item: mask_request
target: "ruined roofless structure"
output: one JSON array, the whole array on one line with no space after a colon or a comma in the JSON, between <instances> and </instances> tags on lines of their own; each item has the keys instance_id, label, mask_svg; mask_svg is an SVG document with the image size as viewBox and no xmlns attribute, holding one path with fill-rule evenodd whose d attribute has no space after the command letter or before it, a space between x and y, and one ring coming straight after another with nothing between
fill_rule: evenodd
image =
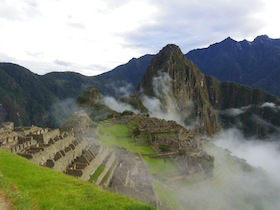
<instances>
[{"instance_id":1,"label":"ruined roofless structure","mask_svg":"<svg viewBox=\"0 0 280 210\"><path fill-rule=\"evenodd\" d=\"M114 153L111 153L107 148L94 143L87 139L79 138L75 137L73 133L62 132L58 129L41 128L36 126L16 127L15 129L12 122L0 123L0 149L20 155L40 165L48 167L58 171L62 171L67 174L72 175L84 180L89 180L91 176L101 164L103 164L106 159L110 160L111 164L108 170L116 164ZM98 183L109 183L109 181L105 181L99 178ZM104 173L102 177L105 177Z\"/></svg>"}]
</instances>

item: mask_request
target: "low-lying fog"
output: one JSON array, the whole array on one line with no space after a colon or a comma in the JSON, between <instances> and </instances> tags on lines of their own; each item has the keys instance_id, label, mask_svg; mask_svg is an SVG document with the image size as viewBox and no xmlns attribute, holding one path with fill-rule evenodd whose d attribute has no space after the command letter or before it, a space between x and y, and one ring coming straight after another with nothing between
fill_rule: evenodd
<instances>
[{"instance_id":1,"label":"low-lying fog","mask_svg":"<svg viewBox=\"0 0 280 210\"><path fill-rule=\"evenodd\" d=\"M166 185L176 196L181 205L187 209L204 210L215 210L219 209L234 210L238 209L247 210L280 210L280 179L278 174L280 170L280 160L279 143L273 142L267 142L251 139L245 139L239 131L235 129L231 129L220 133L208 141L212 142L209 146L205 146L205 150L211 155L215 157L213 176L203 181L191 184L173 183Z\"/></svg>"},{"instance_id":2,"label":"low-lying fog","mask_svg":"<svg viewBox=\"0 0 280 210\"><path fill-rule=\"evenodd\" d=\"M204 150L215 157L213 177L197 183L161 183L173 193L175 199L180 205L173 209L188 209L215 210L219 209L224 210L246 209L259 210L280 210L280 141L279 136L272 136L268 139L246 139L237 128L222 131L214 137L207 139L210 143ZM182 120L190 114L183 115L178 110L173 102L170 86L170 79L165 75L161 75L154 79L154 90L157 97L152 97L142 96L142 101L149 111L150 116L152 116L168 120L176 120L179 124L183 124ZM105 97L103 102L116 111L132 110L130 111L139 112L129 105L121 103L113 98ZM163 110L159 98L164 96L168 106ZM244 107L240 109L231 110L233 114L238 115L249 107ZM270 106L278 112L280 108L271 103L266 103L262 106Z\"/></svg>"},{"instance_id":3,"label":"low-lying fog","mask_svg":"<svg viewBox=\"0 0 280 210\"><path fill-rule=\"evenodd\" d=\"M280 141L279 136L272 136L268 139L256 139L252 138L248 139L244 138L240 132L236 129L229 129L231 130L224 131L217 135L214 139L215 144L220 147L227 149L232 152L232 156L233 155L246 160L249 164L255 167L259 167L265 171L280 185L280 178L279 174L280 170Z\"/></svg>"}]
</instances>

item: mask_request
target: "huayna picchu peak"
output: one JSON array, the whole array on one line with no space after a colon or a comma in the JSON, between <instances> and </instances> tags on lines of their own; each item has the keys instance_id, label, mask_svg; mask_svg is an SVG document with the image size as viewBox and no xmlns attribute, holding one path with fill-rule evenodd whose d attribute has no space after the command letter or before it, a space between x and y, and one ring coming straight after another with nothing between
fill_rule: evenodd
<instances>
[{"instance_id":1,"label":"huayna picchu peak","mask_svg":"<svg viewBox=\"0 0 280 210\"><path fill-rule=\"evenodd\" d=\"M213 134L219 130L219 124L215 114L208 100L209 97L206 88L206 82L205 77L194 64L187 59L185 57L178 46L169 44L165 47L154 57L140 82L139 91L144 94L153 97L158 97L162 104L161 108L165 114L174 108L178 111L178 115L181 116L181 122L185 122L189 123L195 121L197 121L196 125L202 125L202 130L206 130L206 133Z\"/></svg>"}]
</instances>

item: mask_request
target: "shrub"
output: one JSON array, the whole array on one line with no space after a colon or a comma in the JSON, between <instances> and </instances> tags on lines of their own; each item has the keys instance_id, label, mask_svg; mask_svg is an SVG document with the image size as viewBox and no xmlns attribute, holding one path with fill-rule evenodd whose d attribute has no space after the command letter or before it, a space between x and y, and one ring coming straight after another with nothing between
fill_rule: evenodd
<instances>
[{"instance_id":1,"label":"shrub","mask_svg":"<svg viewBox=\"0 0 280 210\"><path fill-rule=\"evenodd\" d=\"M170 145L165 144L161 144L160 143L159 148L162 152L169 152L171 150Z\"/></svg>"}]
</instances>

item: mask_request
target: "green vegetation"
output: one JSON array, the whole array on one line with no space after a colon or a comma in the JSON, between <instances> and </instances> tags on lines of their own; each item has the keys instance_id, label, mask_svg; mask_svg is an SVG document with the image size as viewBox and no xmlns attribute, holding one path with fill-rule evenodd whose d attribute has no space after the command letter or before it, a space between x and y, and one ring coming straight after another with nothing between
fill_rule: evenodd
<instances>
[{"instance_id":1,"label":"green vegetation","mask_svg":"<svg viewBox=\"0 0 280 210\"><path fill-rule=\"evenodd\" d=\"M162 152L169 152L171 150L170 145L162 144L161 145L160 143L159 148Z\"/></svg>"},{"instance_id":2,"label":"green vegetation","mask_svg":"<svg viewBox=\"0 0 280 210\"><path fill-rule=\"evenodd\" d=\"M95 104L99 101L101 97L100 94L94 87L89 86L83 90L79 96L78 95L77 102L80 104L86 104L90 106L96 105Z\"/></svg>"},{"instance_id":3,"label":"green vegetation","mask_svg":"<svg viewBox=\"0 0 280 210\"><path fill-rule=\"evenodd\" d=\"M133 136L136 137L140 135L141 133L138 127L134 129L133 130Z\"/></svg>"},{"instance_id":4,"label":"green vegetation","mask_svg":"<svg viewBox=\"0 0 280 210\"><path fill-rule=\"evenodd\" d=\"M143 204L127 197L105 191L95 185L79 180L75 178L53 170L39 166L19 156L0 150L0 190L3 191L15 209L22 209L26 210L37 209L56 209L61 210L65 209L69 210L84 209L98 209L102 210L107 209L123 209L127 210L132 209L138 210L143 209L147 210L155 208L148 205Z\"/></svg>"},{"instance_id":5,"label":"green vegetation","mask_svg":"<svg viewBox=\"0 0 280 210\"><path fill-rule=\"evenodd\" d=\"M113 165L105 175L102 180L101 183L102 186L109 178L110 174L111 174L114 167L115 165L116 167L117 162L115 161Z\"/></svg>"},{"instance_id":6,"label":"green vegetation","mask_svg":"<svg viewBox=\"0 0 280 210\"><path fill-rule=\"evenodd\" d=\"M158 176L163 176L163 177L169 174L176 172L177 170L176 166L175 166L173 161L169 158L154 158L145 156L144 159L151 173Z\"/></svg>"},{"instance_id":7,"label":"green vegetation","mask_svg":"<svg viewBox=\"0 0 280 210\"><path fill-rule=\"evenodd\" d=\"M101 173L104 171L105 167L105 165L101 164L96 170L94 174L90 177L90 180L96 182Z\"/></svg>"},{"instance_id":8,"label":"green vegetation","mask_svg":"<svg viewBox=\"0 0 280 210\"><path fill-rule=\"evenodd\" d=\"M130 124L123 125L121 124L114 124L109 120L108 120L99 124L97 132L97 134L103 143L110 145L116 145L127 149L135 153L148 154L154 154L154 150L149 146L147 146L137 145L136 143L138 139L143 137L144 136L140 135L136 138L132 138L133 134L133 128L135 128L135 126L132 121Z\"/></svg>"},{"instance_id":9,"label":"green vegetation","mask_svg":"<svg viewBox=\"0 0 280 210\"><path fill-rule=\"evenodd\" d=\"M3 193L5 197L9 199L9 201L15 209L23 209L25 210L37 209L39 208L35 205L33 204L32 206L30 199L27 195L20 193L16 186L7 178L5 177L1 174L0 179L0 195L3 195Z\"/></svg>"}]
</instances>

